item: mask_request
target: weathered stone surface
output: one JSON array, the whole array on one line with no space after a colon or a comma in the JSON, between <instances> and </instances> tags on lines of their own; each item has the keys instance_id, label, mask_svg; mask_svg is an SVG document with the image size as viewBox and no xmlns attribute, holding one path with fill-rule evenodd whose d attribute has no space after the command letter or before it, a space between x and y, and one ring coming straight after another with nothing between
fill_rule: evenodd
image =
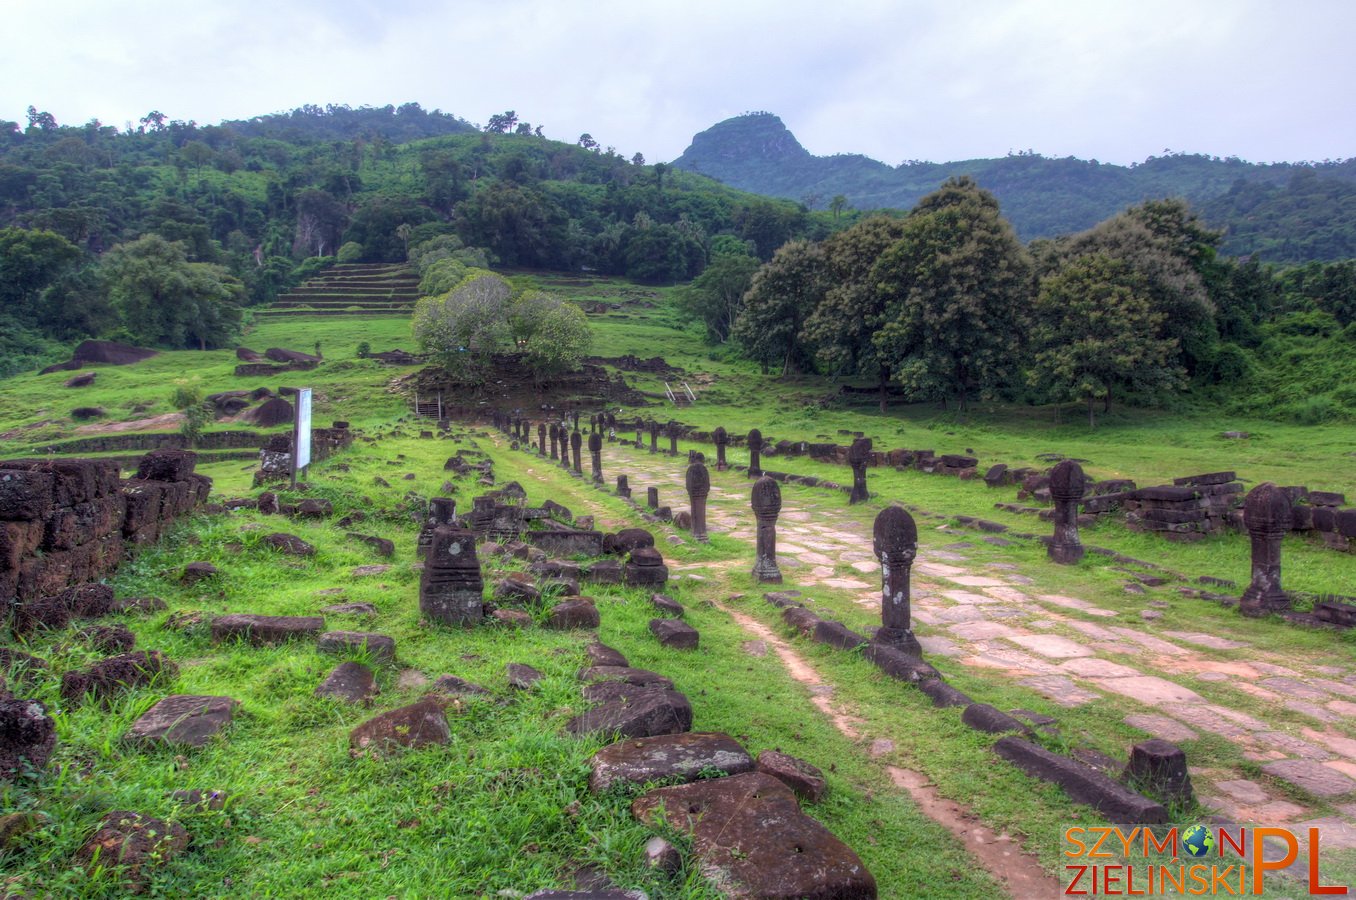
<instances>
[{"instance_id":1,"label":"weathered stone surface","mask_svg":"<svg viewBox=\"0 0 1356 900\"><path fill-rule=\"evenodd\" d=\"M204 561L198 561L187 564L181 577L182 584L193 585L207 579L212 578L220 574L218 568L212 564Z\"/></svg>"},{"instance_id":2,"label":"weathered stone surface","mask_svg":"<svg viewBox=\"0 0 1356 900\"><path fill-rule=\"evenodd\" d=\"M698 648L700 635L698 631L680 620L663 618L650 619L649 626L650 630L663 646L673 649L694 650Z\"/></svg>"},{"instance_id":3,"label":"weathered stone surface","mask_svg":"<svg viewBox=\"0 0 1356 900\"><path fill-rule=\"evenodd\" d=\"M374 536L349 531L346 536L351 539L362 542L370 546L377 555L386 558L393 557L395 550L395 545L391 540Z\"/></svg>"},{"instance_id":4,"label":"weathered stone surface","mask_svg":"<svg viewBox=\"0 0 1356 900\"><path fill-rule=\"evenodd\" d=\"M1167 812L1163 806L1124 787L1091 767L1051 752L1022 738L1008 736L998 739L993 748L998 755L1012 762L1029 775L1059 785L1072 800L1094 807L1114 824L1161 824L1168 820Z\"/></svg>"},{"instance_id":5,"label":"weathered stone surface","mask_svg":"<svg viewBox=\"0 0 1356 900\"><path fill-rule=\"evenodd\" d=\"M918 689L931 699L934 706L940 708L969 706L972 702L971 698L939 677L922 679L917 682Z\"/></svg>"},{"instance_id":6,"label":"weathered stone surface","mask_svg":"<svg viewBox=\"0 0 1356 900\"><path fill-rule=\"evenodd\" d=\"M670 597L664 594L655 593L651 595L650 601L653 606L667 617L672 618L681 618L685 611L682 605Z\"/></svg>"},{"instance_id":7,"label":"weathered stone surface","mask_svg":"<svg viewBox=\"0 0 1356 900\"><path fill-rule=\"evenodd\" d=\"M517 628L530 628L534 623L532 615L524 611L500 608L491 612L489 617L492 622L502 625Z\"/></svg>"},{"instance_id":8,"label":"weathered stone surface","mask_svg":"<svg viewBox=\"0 0 1356 900\"><path fill-rule=\"evenodd\" d=\"M168 822L135 812L116 810L105 815L96 831L76 854L76 862L83 866L104 868L119 867L126 886L134 894L145 889L150 869L162 866L188 847L191 838L185 828L176 822Z\"/></svg>"},{"instance_id":9,"label":"weathered stone surface","mask_svg":"<svg viewBox=\"0 0 1356 900\"><path fill-rule=\"evenodd\" d=\"M160 743L196 747L203 746L232 720L234 709L238 702L229 697L214 696L172 695L161 700L138 718L125 735L125 739L133 743L148 744Z\"/></svg>"},{"instance_id":10,"label":"weathered stone surface","mask_svg":"<svg viewBox=\"0 0 1356 900\"><path fill-rule=\"evenodd\" d=\"M509 663L506 667L507 682L511 688L522 690L530 690L543 676L541 672L529 665L517 663Z\"/></svg>"},{"instance_id":11,"label":"weathered stone surface","mask_svg":"<svg viewBox=\"0 0 1356 900\"><path fill-rule=\"evenodd\" d=\"M689 782L714 772L732 775L753 771L755 762L741 745L726 733L684 733L618 741L602 748L589 760L592 771L589 781L590 790L600 794L618 782L636 786L658 781Z\"/></svg>"},{"instance_id":12,"label":"weathered stone surface","mask_svg":"<svg viewBox=\"0 0 1356 900\"><path fill-rule=\"evenodd\" d=\"M1162 799L1190 803L1194 797L1185 753L1174 744L1162 739L1153 739L1133 745L1124 778L1127 782L1138 786Z\"/></svg>"},{"instance_id":13,"label":"weathered stone surface","mask_svg":"<svg viewBox=\"0 0 1356 900\"><path fill-rule=\"evenodd\" d=\"M578 680L588 683L610 681L645 687L656 686L672 689L673 685L671 680L653 671L638 668L615 666L597 665L580 671Z\"/></svg>"},{"instance_id":14,"label":"weathered stone surface","mask_svg":"<svg viewBox=\"0 0 1356 900\"><path fill-rule=\"evenodd\" d=\"M431 620L450 625L474 625L484 618L483 583L475 548L475 535L472 531L439 526L433 530L420 581L420 612Z\"/></svg>"},{"instance_id":15,"label":"weathered stone surface","mask_svg":"<svg viewBox=\"0 0 1356 900\"><path fill-rule=\"evenodd\" d=\"M1270 482L1264 482L1248 493L1244 506L1244 522L1250 536L1251 550L1252 578L1239 603L1239 610L1244 616L1259 617L1289 609L1292 603L1281 588L1281 545L1284 534L1290 530L1292 522L1290 498L1282 489Z\"/></svg>"},{"instance_id":16,"label":"weathered stone surface","mask_svg":"<svg viewBox=\"0 0 1356 900\"><path fill-rule=\"evenodd\" d=\"M595 641L585 648L586 656L592 666L597 667L615 667L624 668L630 666L625 656L615 649Z\"/></svg>"},{"instance_id":17,"label":"weathered stone surface","mask_svg":"<svg viewBox=\"0 0 1356 900\"><path fill-rule=\"evenodd\" d=\"M630 586L642 586L663 585L668 580L668 570L659 551L652 547L635 549L629 555L624 571L624 582Z\"/></svg>"},{"instance_id":18,"label":"weathered stone surface","mask_svg":"<svg viewBox=\"0 0 1356 900\"><path fill-rule=\"evenodd\" d=\"M63 698L72 703L79 703L89 694L96 700L102 700L127 690L149 684L163 674L167 680L172 680L177 674L177 667L157 650L131 652L99 661L82 670L73 670L63 673L61 693Z\"/></svg>"},{"instance_id":19,"label":"weathered stone surface","mask_svg":"<svg viewBox=\"0 0 1356 900\"><path fill-rule=\"evenodd\" d=\"M1050 492L1055 504L1054 515L1055 529L1053 538L1047 546L1048 557L1054 562L1067 565L1075 564L1085 555L1078 533L1078 504L1084 494L1087 480L1080 465L1073 460L1065 459L1058 463L1050 472Z\"/></svg>"},{"instance_id":20,"label":"weathered stone surface","mask_svg":"<svg viewBox=\"0 0 1356 900\"><path fill-rule=\"evenodd\" d=\"M692 722L692 709L686 697L678 692L661 688L643 688L602 703L568 722L567 730L576 735L597 732L635 738L682 733L690 730Z\"/></svg>"},{"instance_id":21,"label":"weathered stone surface","mask_svg":"<svg viewBox=\"0 0 1356 900\"><path fill-rule=\"evenodd\" d=\"M962 722L969 727L977 730L995 734L1010 733L1026 733L1030 730L1020 721L988 704L980 703L971 703L962 714Z\"/></svg>"},{"instance_id":22,"label":"weathered stone surface","mask_svg":"<svg viewBox=\"0 0 1356 900\"><path fill-rule=\"evenodd\" d=\"M301 518L308 518L317 519L329 517L333 514L333 506L330 500L318 498L308 498L297 502L296 515Z\"/></svg>"},{"instance_id":23,"label":"weathered stone surface","mask_svg":"<svg viewBox=\"0 0 1356 900\"><path fill-rule=\"evenodd\" d=\"M777 481L765 475L757 480L752 488L751 503L757 524L756 537L756 556L752 574L756 582L779 584L783 581L776 557L776 523L781 507L781 493ZM753 448L755 431L750 432L750 451L756 463L757 455ZM750 463L749 473L754 475L755 463Z\"/></svg>"},{"instance_id":24,"label":"weathered stone surface","mask_svg":"<svg viewBox=\"0 0 1356 900\"><path fill-rule=\"evenodd\" d=\"M1267 763L1261 767L1264 773L1287 782L1319 798L1328 799L1356 792L1356 781L1347 775L1313 760L1297 759L1286 759Z\"/></svg>"},{"instance_id":25,"label":"weathered stone surface","mask_svg":"<svg viewBox=\"0 0 1356 900\"><path fill-rule=\"evenodd\" d=\"M792 790L798 796L809 803L819 803L827 790L827 783L821 770L809 763L796 757L774 750L765 750L759 753L756 762L756 770L776 778Z\"/></svg>"},{"instance_id":26,"label":"weathered stone surface","mask_svg":"<svg viewBox=\"0 0 1356 900\"><path fill-rule=\"evenodd\" d=\"M124 625L96 626L84 627L78 632L79 636L97 650L104 653L114 654L128 652L135 646L135 634Z\"/></svg>"},{"instance_id":27,"label":"weathered stone surface","mask_svg":"<svg viewBox=\"0 0 1356 900\"><path fill-rule=\"evenodd\" d=\"M45 767L55 746L56 738L55 720L48 714L45 705L36 700L20 699L2 699L0 703L0 780L10 780L28 769L40 770Z\"/></svg>"},{"instance_id":28,"label":"weathered stone surface","mask_svg":"<svg viewBox=\"0 0 1356 900\"><path fill-rule=\"evenodd\" d=\"M313 556L315 552L315 547L294 535L283 533L274 533L266 536L261 540L264 544L286 555L305 557Z\"/></svg>"},{"instance_id":29,"label":"weathered stone surface","mask_svg":"<svg viewBox=\"0 0 1356 900\"><path fill-rule=\"evenodd\" d=\"M633 801L632 813L645 824L657 824L661 817L671 826L691 832L693 852L700 861L703 872L716 888L729 897L828 900L854 900L877 897L875 880L855 853L815 820L801 813L794 793L774 777L756 772L655 790Z\"/></svg>"},{"instance_id":30,"label":"weathered stone surface","mask_svg":"<svg viewBox=\"0 0 1356 900\"><path fill-rule=\"evenodd\" d=\"M373 659L379 662L390 663L395 661L396 652L394 639L384 634L347 631L331 631L320 635L317 640L317 649L321 652L343 653L361 651L364 647Z\"/></svg>"},{"instance_id":31,"label":"weathered stone surface","mask_svg":"<svg viewBox=\"0 0 1356 900\"><path fill-rule=\"evenodd\" d=\"M315 695L340 701L345 703L366 705L379 691L373 672L368 666L352 661L346 661L335 667L315 690Z\"/></svg>"},{"instance_id":32,"label":"weathered stone surface","mask_svg":"<svg viewBox=\"0 0 1356 900\"><path fill-rule=\"evenodd\" d=\"M608 560L593 562L583 573L583 577L588 581L600 584L618 584L622 583L623 571L621 563L616 560Z\"/></svg>"},{"instance_id":33,"label":"weathered stone surface","mask_svg":"<svg viewBox=\"0 0 1356 900\"><path fill-rule=\"evenodd\" d=\"M436 693L450 697L461 696L474 696L487 697L492 696L492 692L480 685L473 683L452 675L442 675L433 682L433 689Z\"/></svg>"},{"instance_id":34,"label":"weathered stone surface","mask_svg":"<svg viewBox=\"0 0 1356 900\"><path fill-rule=\"evenodd\" d=\"M829 620L818 620L809 635L813 641L842 649L851 650L868 643L867 639L858 633L854 632L841 622Z\"/></svg>"},{"instance_id":35,"label":"weathered stone surface","mask_svg":"<svg viewBox=\"0 0 1356 900\"><path fill-rule=\"evenodd\" d=\"M426 698L415 703L383 713L356 727L350 734L350 746L357 751L387 752L394 747L415 748L432 744L446 744L450 739L450 729L442 706L433 699Z\"/></svg>"},{"instance_id":36,"label":"weathered stone surface","mask_svg":"<svg viewBox=\"0 0 1356 900\"><path fill-rule=\"evenodd\" d=\"M676 875L682 869L682 856L680 851L671 843L662 837L655 835L648 839L645 846L645 853L646 863L649 868L658 870L670 876Z\"/></svg>"},{"instance_id":37,"label":"weathered stone surface","mask_svg":"<svg viewBox=\"0 0 1356 900\"><path fill-rule=\"evenodd\" d=\"M565 630L579 628L594 629L600 626L600 616L596 607L591 600L584 598L573 598L558 603L551 609L544 626L551 629Z\"/></svg>"},{"instance_id":38,"label":"weathered stone surface","mask_svg":"<svg viewBox=\"0 0 1356 900\"><path fill-rule=\"evenodd\" d=\"M239 638L256 645L268 645L295 639L314 637L324 630L324 621L323 617L299 616L276 616L249 614L230 614L212 619L211 634L214 641L221 641Z\"/></svg>"},{"instance_id":39,"label":"weathered stone surface","mask_svg":"<svg viewBox=\"0 0 1356 900\"><path fill-rule=\"evenodd\" d=\"M873 551L880 562L882 581L882 626L875 636L876 643L890 646L909 654L921 656L921 647L911 628L911 568L917 553L917 526L909 512L898 505L890 505L878 514L873 525Z\"/></svg>"},{"instance_id":40,"label":"weathered stone surface","mask_svg":"<svg viewBox=\"0 0 1356 900\"><path fill-rule=\"evenodd\" d=\"M874 643L868 643L863 652L864 657L878 667L886 674L895 679L912 683L917 683L941 677L937 670L920 657L909 654L893 646Z\"/></svg>"},{"instance_id":41,"label":"weathered stone surface","mask_svg":"<svg viewBox=\"0 0 1356 900\"><path fill-rule=\"evenodd\" d=\"M321 612L335 614L342 614L372 616L377 614L377 609L373 604L365 602L349 602L330 605L321 608Z\"/></svg>"}]
</instances>

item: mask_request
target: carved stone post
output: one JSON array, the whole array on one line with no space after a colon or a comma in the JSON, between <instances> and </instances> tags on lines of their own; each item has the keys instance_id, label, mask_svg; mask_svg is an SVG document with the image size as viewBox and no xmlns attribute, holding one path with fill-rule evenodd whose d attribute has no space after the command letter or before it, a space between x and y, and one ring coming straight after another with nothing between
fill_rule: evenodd
<instances>
[{"instance_id":1,"label":"carved stone post","mask_svg":"<svg viewBox=\"0 0 1356 900\"><path fill-rule=\"evenodd\" d=\"M581 432L574 430L570 436L571 452L573 465L573 469L576 474L582 474L581 459L581 450L583 441Z\"/></svg>"},{"instance_id":2,"label":"carved stone post","mask_svg":"<svg viewBox=\"0 0 1356 900\"><path fill-rule=\"evenodd\" d=\"M750 457L750 461L747 472L750 477L758 477L762 475L760 456L762 441L762 436L760 430L755 428L750 431L747 438Z\"/></svg>"},{"instance_id":3,"label":"carved stone post","mask_svg":"<svg viewBox=\"0 0 1356 900\"><path fill-rule=\"evenodd\" d=\"M880 562L882 571L882 626L875 636L875 641L915 655L921 655L921 647L911 629L911 568L917 552L917 528L912 516L902 507L891 505L880 512L875 519L873 533L873 550Z\"/></svg>"},{"instance_id":4,"label":"carved stone post","mask_svg":"<svg viewBox=\"0 0 1356 900\"><path fill-rule=\"evenodd\" d=\"M572 412L573 422L573 431L578 433L579 429L580 413L576 410Z\"/></svg>"},{"instance_id":5,"label":"carved stone post","mask_svg":"<svg viewBox=\"0 0 1356 900\"><path fill-rule=\"evenodd\" d=\"M619 496L631 498L631 490L629 486L628 475L617 475L616 484L616 491Z\"/></svg>"},{"instance_id":6,"label":"carved stone post","mask_svg":"<svg viewBox=\"0 0 1356 900\"><path fill-rule=\"evenodd\" d=\"M617 438L616 433L616 417L614 413L606 413L606 423L607 439L609 443L615 442Z\"/></svg>"},{"instance_id":7,"label":"carved stone post","mask_svg":"<svg viewBox=\"0 0 1356 900\"><path fill-rule=\"evenodd\" d=\"M657 509L659 504L658 487L651 486L647 488L647 506L651 509Z\"/></svg>"},{"instance_id":8,"label":"carved stone post","mask_svg":"<svg viewBox=\"0 0 1356 900\"><path fill-rule=\"evenodd\" d=\"M538 448L539 456L544 457L546 452L546 427L544 423L538 423L537 429L538 435Z\"/></svg>"},{"instance_id":9,"label":"carved stone post","mask_svg":"<svg viewBox=\"0 0 1356 900\"><path fill-rule=\"evenodd\" d=\"M643 427L643 423L638 420L635 427L636 432L635 447L638 449L642 449L644 445Z\"/></svg>"},{"instance_id":10,"label":"carved stone post","mask_svg":"<svg viewBox=\"0 0 1356 900\"><path fill-rule=\"evenodd\" d=\"M782 583L782 577L776 558L776 523L781 507L780 487L774 479L764 476L756 481L752 489L751 504L757 522L756 539L756 559L752 574L756 581L763 583Z\"/></svg>"},{"instance_id":11,"label":"carved stone post","mask_svg":"<svg viewBox=\"0 0 1356 900\"><path fill-rule=\"evenodd\" d=\"M866 470L871 455L872 441L868 438L859 438L854 440L848 451L848 461L853 473L853 485L849 498L849 504L855 504L866 502L869 498Z\"/></svg>"},{"instance_id":12,"label":"carved stone post","mask_svg":"<svg viewBox=\"0 0 1356 900\"><path fill-rule=\"evenodd\" d=\"M601 451L602 449L602 435L596 432L589 435L588 446L591 455L592 471L592 481L596 484L603 484Z\"/></svg>"},{"instance_id":13,"label":"carved stone post","mask_svg":"<svg viewBox=\"0 0 1356 900\"><path fill-rule=\"evenodd\" d=\"M470 625L479 621L484 617L483 594L483 583L475 550L475 536L473 532L440 526L434 529L421 576L419 602L421 614L432 620L451 625Z\"/></svg>"},{"instance_id":14,"label":"carved stone post","mask_svg":"<svg viewBox=\"0 0 1356 900\"><path fill-rule=\"evenodd\" d=\"M657 453L658 448L657 443L660 426L656 421L651 420L648 424L649 436L650 437L649 452L653 454Z\"/></svg>"},{"instance_id":15,"label":"carved stone post","mask_svg":"<svg viewBox=\"0 0 1356 900\"><path fill-rule=\"evenodd\" d=\"M713 432L712 437L717 450L716 471L726 471L728 467L725 456L729 438L728 432L722 427L718 426Z\"/></svg>"},{"instance_id":16,"label":"carved stone post","mask_svg":"<svg viewBox=\"0 0 1356 900\"><path fill-rule=\"evenodd\" d=\"M1055 466L1050 475L1050 492L1055 504L1054 515L1055 530L1053 538L1047 549L1049 558L1058 564L1075 565L1085 554L1079 538L1077 518L1078 514L1078 505L1084 494L1086 479L1080 465L1072 460L1063 460Z\"/></svg>"},{"instance_id":17,"label":"carved stone post","mask_svg":"<svg viewBox=\"0 0 1356 900\"><path fill-rule=\"evenodd\" d=\"M558 452L559 428L558 424L552 423L549 428L550 450L550 458L553 460L558 460L559 456Z\"/></svg>"},{"instance_id":18,"label":"carved stone post","mask_svg":"<svg viewBox=\"0 0 1356 900\"><path fill-rule=\"evenodd\" d=\"M707 498L710 492L710 476L704 464L699 461L691 464L686 470L685 483L689 498L692 521L692 536L694 540L705 543L709 541L706 525L706 512Z\"/></svg>"},{"instance_id":19,"label":"carved stone post","mask_svg":"<svg viewBox=\"0 0 1356 900\"><path fill-rule=\"evenodd\" d=\"M680 427L676 421L671 420L667 423L666 432L670 442L669 455L677 456L677 445Z\"/></svg>"},{"instance_id":20,"label":"carved stone post","mask_svg":"<svg viewBox=\"0 0 1356 900\"><path fill-rule=\"evenodd\" d=\"M1267 482L1257 486L1247 495L1244 505L1244 522L1251 539L1252 578L1240 601L1240 613L1250 617L1259 617L1289 609L1292 603L1281 588L1281 547L1283 535L1291 528L1292 509L1289 496L1273 483Z\"/></svg>"}]
</instances>

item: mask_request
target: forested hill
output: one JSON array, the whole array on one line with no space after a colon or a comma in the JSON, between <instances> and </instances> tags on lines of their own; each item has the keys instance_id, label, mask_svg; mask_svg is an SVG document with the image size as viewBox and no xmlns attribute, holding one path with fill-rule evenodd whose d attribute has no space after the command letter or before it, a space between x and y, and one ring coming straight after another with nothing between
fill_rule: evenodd
<instances>
[{"instance_id":1,"label":"forested hill","mask_svg":"<svg viewBox=\"0 0 1356 900\"><path fill-rule=\"evenodd\" d=\"M1161 197L1185 197L1211 226L1227 230L1221 252L1232 255L1256 254L1269 262L1299 262L1356 257L1356 158L1330 164L1252 164L1239 159L1180 154L1156 157L1128 167L1071 158L1050 158L1028 152L997 158L938 163L910 161L894 167L855 153L818 157L805 150L777 116L769 113L751 113L723 121L696 135L673 166L707 175L742 190L797 200L814 209L830 209L838 196L854 209L909 208L951 176L970 175L999 199L1003 210L1025 240L1082 231L1134 204Z\"/></svg>"}]
</instances>

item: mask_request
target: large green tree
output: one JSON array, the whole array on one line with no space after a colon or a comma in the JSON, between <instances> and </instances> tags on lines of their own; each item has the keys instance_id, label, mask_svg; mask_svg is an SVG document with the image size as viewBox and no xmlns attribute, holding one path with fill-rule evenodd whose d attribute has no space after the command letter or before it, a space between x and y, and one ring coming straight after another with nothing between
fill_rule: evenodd
<instances>
[{"instance_id":1,"label":"large green tree","mask_svg":"<svg viewBox=\"0 0 1356 900\"><path fill-rule=\"evenodd\" d=\"M886 410L886 390L892 373L890 360L880 353L873 339L885 322L888 295L877 288L871 276L876 263L883 253L904 235L904 221L874 216L826 239L823 244L831 285L823 299L806 323L805 333L814 346L818 360L831 372L876 377L879 388L879 405L882 412Z\"/></svg>"},{"instance_id":2,"label":"large green tree","mask_svg":"<svg viewBox=\"0 0 1356 900\"><path fill-rule=\"evenodd\" d=\"M765 373L773 362L780 362L783 377L799 372L809 361L808 341L803 333L804 324L820 303L828 286L828 274L823 247L807 241L793 241L782 245L755 275L744 299L744 307L735 323L732 336L740 342L749 356L762 364Z\"/></svg>"},{"instance_id":3,"label":"large green tree","mask_svg":"<svg viewBox=\"0 0 1356 900\"><path fill-rule=\"evenodd\" d=\"M905 388L918 396L954 396L962 413L972 397L993 395L1015 379L1024 321L1034 288L1032 264L1009 223L1001 216L997 201L968 177L948 180L938 191L922 199L906 221L900 239L878 259L871 277L884 298L883 324L874 337L876 352Z\"/></svg>"},{"instance_id":4,"label":"large green tree","mask_svg":"<svg viewBox=\"0 0 1356 900\"><path fill-rule=\"evenodd\" d=\"M505 279L488 271L472 270L458 285L444 295L424 298L417 303L412 324L414 338L422 351L431 354L442 367L456 376L471 382L482 380L486 365L493 354L506 351L512 344L509 316L512 287Z\"/></svg>"},{"instance_id":5,"label":"large green tree","mask_svg":"<svg viewBox=\"0 0 1356 900\"><path fill-rule=\"evenodd\" d=\"M677 297L679 309L687 316L705 324L708 340L714 343L724 343L729 340L736 321L743 308L743 300L759 267L757 259L745 253L728 253L717 256Z\"/></svg>"},{"instance_id":6,"label":"large green tree","mask_svg":"<svg viewBox=\"0 0 1356 900\"><path fill-rule=\"evenodd\" d=\"M1161 336L1165 313L1155 310L1143 278L1123 261L1096 254L1076 258L1042 281L1034 303L1030 340L1034 359L1028 374L1029 383L1057 401L1082 400L1087 404L1089 427L1095 427L1094 400L1102 398L1105 412L1110 410L1113 396L1133 392L1151 395L1180 385L1184 371L1176 364L1177 340Z\"/></svg>"},{"instance_id":7,"label":"large green tree","mask_svg":"<svg viewBox=\"0 0 1356 900\"><path fill-rule=\"evenodd\" d=\"M244 286L219 265L188 261L183 246L156 235L150 235L114 248L104 257L100 268L107 292L128 337L137 342L179 348L209 349L229 345L238 335L241 322L240 305L244 298Z\"/></svg>"}]
</instances>

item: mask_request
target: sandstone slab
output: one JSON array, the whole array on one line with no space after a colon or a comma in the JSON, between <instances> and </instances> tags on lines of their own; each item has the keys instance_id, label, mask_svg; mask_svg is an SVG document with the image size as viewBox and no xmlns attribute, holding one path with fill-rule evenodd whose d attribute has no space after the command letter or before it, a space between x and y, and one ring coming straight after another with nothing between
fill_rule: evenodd
<instances>
[{"instance_id":1,"label":"sandstone slab","mask_svg":"<svg viewBox=\"0 0 1356 900\"><path fill-rule=\"evenodd\" d=\"M161 700L138 718L126 734L126 741L142 744L166 744L199 747L206 744L231 722L238 701L222 696L173 695Z\"/></svg>"},{"instance_id":2,"label":"sandstone slab","mask_svg":"<svg viewBox=\"0 0 1356 900\"><path fill-rule=\"evenodd\" d=\"M754 771L755 761L736 740L724 733L680 733L619 741L601 748L591 759L590 791L601 794L615 784L622 783L637 786L652 782L692 782L707 773L718 772L731 775Z\"/></svg>"}]
</instances>

